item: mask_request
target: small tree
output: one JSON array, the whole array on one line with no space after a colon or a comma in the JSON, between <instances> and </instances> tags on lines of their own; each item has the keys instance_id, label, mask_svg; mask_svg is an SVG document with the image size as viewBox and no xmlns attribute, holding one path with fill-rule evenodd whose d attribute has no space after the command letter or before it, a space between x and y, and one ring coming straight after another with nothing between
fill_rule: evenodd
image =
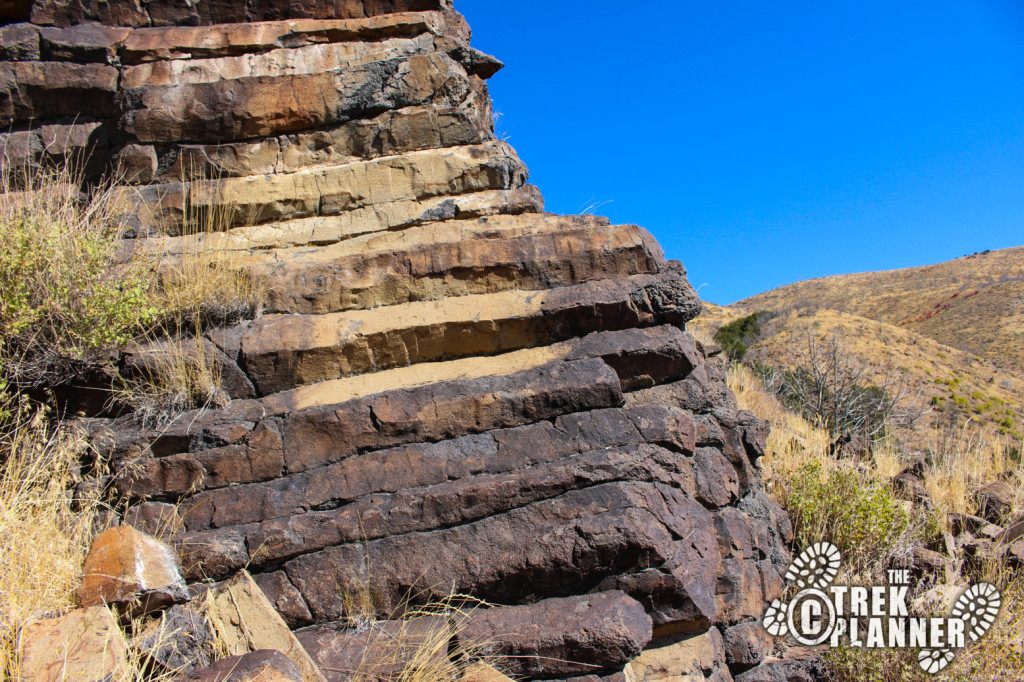
<instances>
[{"instance_id":1,"label":"small tree","mask_svg":"<svg viewBox=\"0 0 1024 682\"><path fill-rule=\"evenodd\" d=\"M748 351L748 347L758 339L761 333L760 324L776 315L767 311L761 311L733 321L719 328L713 337L715 342L720 345L731 361L736 362L742 361Z\"/></svg>"},{"instance_id":2,"label":"small tree","mask_svg":"<svg viewBox=\"0 0 1024 682\"><path fill-rule=\"evenodd\" d=\"M842 331L837 329L821 339L809 330L797 356L795 369L771 372L763 379L787 405L819 423L834 436L846 433L859 433L874 438L890 427L912 427L923 413L909 395L909 387L904 377L888 368L875 374L881 377L881 383L872 383L869 369L849 352Z\"/></svg>"}]
</instances>

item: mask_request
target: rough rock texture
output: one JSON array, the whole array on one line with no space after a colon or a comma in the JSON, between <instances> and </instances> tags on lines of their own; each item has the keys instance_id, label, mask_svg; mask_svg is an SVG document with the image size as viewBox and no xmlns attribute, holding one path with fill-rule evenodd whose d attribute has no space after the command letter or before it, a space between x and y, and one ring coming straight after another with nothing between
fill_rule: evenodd
<instances>
[{"instance_id":1,"label":"rough rock texture","mask_svg":"<svg viewBox=\"0 0 1024 682\"><path fill-rule=\"evenodd\" d=\"M507 663L508 672L518 678L540 675L568 676L606 672L620 669L638 656L651 638L651 622L642 605L621 592L609 591L595 594L561 599L555 598L543 600L535 604L479 610L468 617L469 621L459 631L457 640L471 642L496 642L493 653Z\"/></svg>"},{"instance_id":2,"label":"rough rock texture","mask_svg":"<svg viewBox=\"0 0 1024 682\"><path fill-rule=\"evenodd\" d=\"M144 631L139 641L139 647L145 654L153 667L163 673L186 672L209 665L213 652L213 639L205 617L194 611L181 606L174 606L163 613L159 619L155 619Z\"/></svg>"},{"instance_id":3,"label":"rough rock texture","mask_svg":"<svg viewBox=\"0 0 1024 682\"><path fill-rule=\"evenodd\" d=\"M723 662L726 654L721 633L714 627L703 634L692 636L675 636L655 641L641 656L629 664L629 671L636 682L651 682L659 680L671 680L675 682L697 682L709 679L724 682L732 679Z\"/></svg>"},{"instance_id":4,"label":"rough rock texture","mask_svg":"<svg viewBox=\"0 0 1024 682\"><path fill-rule=\"evenodd\" d=\"M44 682L59 682L65 680L81 680L85 682L99 682L111 675L115 678L127 674L126 644L120 628L109 610L101 605L88 608L75 610L61 617L41 620L27 626L21 634L21 671L23 679Z\"/></svg>"},{"instance_id":5,"label":"rough rock texture","mask_svg":"<svg viewBox=\"0 0 1024 682\"><path fill-rule=\"evenodd\" d=\"M262 649L239 656L228 656L207 667L191 671L177 678L184 682L303 682L304 679L295 663L279 651L270 649Z\"/></svg>"},{"instance_id":6,"label":"rough rock texture","mask_svg":"<svg viewBox=\"0 0 1024 682\"><path fill-rule=\"evenodd\" d=\"M262 650L274 650L286 656L298 669L304 682L324 682L324 678L307 652L291 632L268 599L244 569L228 582L210 591L205 602L205 613L220 645L231 655L241 655Z\"/></svg>"},{"instance_id":7,"label":"rough rock texture","mask_svg":"<svg viewBox=\"0 0 1024 682\"><path fill-rule=\"evenodd\" d=\"M445 617L428 615L404 620L390 620L353 628L335 623L299 629L296 636L330 682L346 682L357 676L361 679L394 679L419 655L419 665L443 665L443 658L448 652L447 643L453 633ZM428 660L422 660L424 650Z\"/></svg>"},{"instance_id":8,"label":"rough rock texture","mask_svg":"<svg viewBox=\"0 0 1024 682\"><path fill-rule=\"evenodd\" d=\"M84 564L83 577L78 593L80 604L87 607L105 604L122 606L136 613L142 613L163 608L174 603L187 600L188 596L176 554L168 545L126 525L109 529L98 536L93 542Z\"/></svg>"},{"instance_id":9,"label":"rough rock texture","mask_svg":"<svg viewBox=\"0 0 1024 682\"><path fill-rule=\"evenodd\" d=\"M246 566L291 628L314 626L325 651L349 635L337 622L348 615L345 594L374 593L380 616L393 615L411 593L424 600L454 591L506 606L487 617L512 619L518 608L554 615L568 603L619 604L624 615L589 644L570 618L543 617L544 637L518 627L502 645L546 652L520 673L546 679L619 670L651 638L727 633L708 670L728 676L726 656L738 671L758 662L762 646L736 625L753 621L782 588L790 521L764 494L756 461L763 451L768 426L735 406L720 365L684 329L701 307L680 263L667 261L650 233L596 217L543 214L543 200L511 146L495 138L486 81L502 64L469 46L470 30L447 0L330 0L252 1L18 0L0 8L0 113L9 123L0 140L13 164L81 157L90 178L118 170L132 203L127 250L183 258L200 241L268 282L265 316L209 332L205 355L221 362L231 404L182 416L163 429L144 428L130 416L85 423L113 466L115 487L137 501L128 521L145 529L176 528L188 580L223 580ZM214 215L223 231L191 237L197 219ZM121 368L145 370L144 357L127 353ZM181 501L181 519L167 519L164 504Z\"/></svg>"}]
</instances>

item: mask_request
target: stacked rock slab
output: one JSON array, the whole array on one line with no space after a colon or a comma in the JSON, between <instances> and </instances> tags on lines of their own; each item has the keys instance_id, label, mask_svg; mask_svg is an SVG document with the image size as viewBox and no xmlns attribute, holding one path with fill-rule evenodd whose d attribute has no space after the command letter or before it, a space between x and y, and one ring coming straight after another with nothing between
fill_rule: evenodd
<instances>
[{"instance_id":1,"label":"stacked rock slab","mask_svg":"<svg viewBox=\"0 0 1024 682\"><path fill-rule=\"evenodd\" d=\"M410 594L421 600L455 591L520 611L496 611L481 622L509 624L527 620L580 629L570 610L605 624L592 637L542 637L545 649L517 672L541 679L614 674L654 638L718 631L745 644L714 668L715 680L756 664L768 651L749 625L780 592L790 531L787 517L766 497L755 461L762 454L768 426L735 406L720 365L684 329L700 306L680 264L667 261L647 231L595 217L548 215L516 152L494 135L486 80L502 65L469 45L469 28L447 0L169 1L165 0L0 1L0 101L7 163L27 165L76 158L90 178L112 173L137 190L130 242L133 248L172 255L192 248L186 234L195 215L215 215L223 231L203 238L269 282L269 300L262 318L207 332L233 400L227 407L190 413L161 428L142 427L130 416L89 423L97 441L109 450L118 489L138 502L131 518L157 518L178 501L186 530L179 536L190 580L223 580L247 566L313 655L329 658L344 634L347 594L368 590L386 615Z\"/></svg>"}]
</instances>

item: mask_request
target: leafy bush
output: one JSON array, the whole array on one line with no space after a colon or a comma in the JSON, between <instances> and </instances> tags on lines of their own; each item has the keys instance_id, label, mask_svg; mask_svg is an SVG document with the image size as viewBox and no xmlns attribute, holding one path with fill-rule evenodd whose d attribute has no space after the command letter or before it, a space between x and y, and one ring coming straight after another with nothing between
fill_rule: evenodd
<instances>
[{"instance_id":1,"label":"leafy bush","mask_svg":"<svg viewBox=\"0 0 1024 682\"><path fill-rule=\"evenodd\" d=\"M797 546L806 547L823 540L830 541L842 551L844 566L855 574L872 573L888 568L893 559L904 558L915 546L924 544L930 528L937 533L937 526L925 517L913 515L906 510L890 489L878 479L850 468L824 467L821 460L812 460L799 468L782 474L782 502L793 518Z\"/></svg>"},{"instance_id":2,"label":"leafy bush","mask_svg":"<svg viewBox=\"0 0 1024 682\"><path fill-rule=\"evenodd\" d=\"M749 346L758 339L761 333L760 324L770 319L776 315L768 311L761 311L733 321L721 327L714 335L714 341L720 345L732 361L737 362L742 361L746 354Z\"/></svg>"},{"instance_id":3,"label":"leafy bush","mask_svg":"<svg viewBox=\"0 0 1024 682\"><path fill-rule=\"evenodd\" d=\"M139 261L117 259L122 230L118 218L125 213L124 196L111 187L102 188L85 198L79 194L77 182L65 170L39 174L28 191L5 194L0 209L0 373L18 388L68 383L97 358L123 344L156 318L158 311L149 298L154 278L152 271Z\"/></svg>"}]
</instances>

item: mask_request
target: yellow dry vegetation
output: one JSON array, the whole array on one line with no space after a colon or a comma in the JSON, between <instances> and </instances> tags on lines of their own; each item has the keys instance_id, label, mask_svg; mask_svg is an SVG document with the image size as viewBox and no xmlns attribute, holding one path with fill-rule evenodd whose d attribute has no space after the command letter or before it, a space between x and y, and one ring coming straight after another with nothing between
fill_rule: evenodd
<instances>
[{"instance_id":1,"label":"yellow dry vegetation","mask_svg":"<svg viewBox=\"0 0 1024 682\"><path fill-rule=\"evenodd\" d=\"M904 556L929 538L927 525L879 538L877 533L899 510L893 506L891 479L903 469L906 453L895 440L878 443L868 461L836 459L828 454L829 434L787 409L775 396L767 392L750 369L734 363L728 371L728 383L742 409L747 409L770 422L771 430L762 464L767 490L792 514L800 546L823 539L838 543L856 533L863 525L875 533L859 546L844 549L844 581L877 577L891 559ZM825 655L831 679L841 682L897 682L901 680L1004 681L1024 679L1024 578L1001 563L988 562L977 571L974 579L990 581L1001 589L1005 601L995 626L983 639L960 653L948 669L936 677L923 675L910 651L837 649ZM937 510L931 519L944 527L948 511L975 512L976 503L972 495L979 485L1001 473L1012 478L1018 491L1024 490L1018 465L1006 458L1005 451L980 437L952 439L944 450L932 453L923 472L926 486ZM1024 510L1024 496L1018 494L1013 516Z\"/></svg>"},{"instance_id":2,"label":"yellow dry vegetation","mask_svg":"<svg viewBox=\"0 0 1024 682\"><path fill-rule=\"evenodd\" d=\"M23 628L33 622L62 615L77 607L76 592L82 578L84 561L95 535L103 531L112 518L101 487L75 488L81 480L80 467L86 442L82 434L70 428L54 427L44 412L31 412L6 406L7 415L0 438L0 679L22 680L18 638ZM119 682L164 682L175 677L172 673L151 673L146 652L130 645ZM137 619L124 627L127 632L141 632L146 624Z\"/></svg>"},{"instance_id":3,"label":"yellow dry vegetation","mask_svg":"<svg viewBox=\"0 0 1024 682\"><path fill-rule=\"evenodd\" d=\"M895 270L834 276L809 280L778 288L740 301L735 305L753 310L783 311L792 308L826 308L904 327L951 347L983 357L1006 369L1024 373L1024 246L980 253L933 265Z\"/></svg>"}]
</instances>

